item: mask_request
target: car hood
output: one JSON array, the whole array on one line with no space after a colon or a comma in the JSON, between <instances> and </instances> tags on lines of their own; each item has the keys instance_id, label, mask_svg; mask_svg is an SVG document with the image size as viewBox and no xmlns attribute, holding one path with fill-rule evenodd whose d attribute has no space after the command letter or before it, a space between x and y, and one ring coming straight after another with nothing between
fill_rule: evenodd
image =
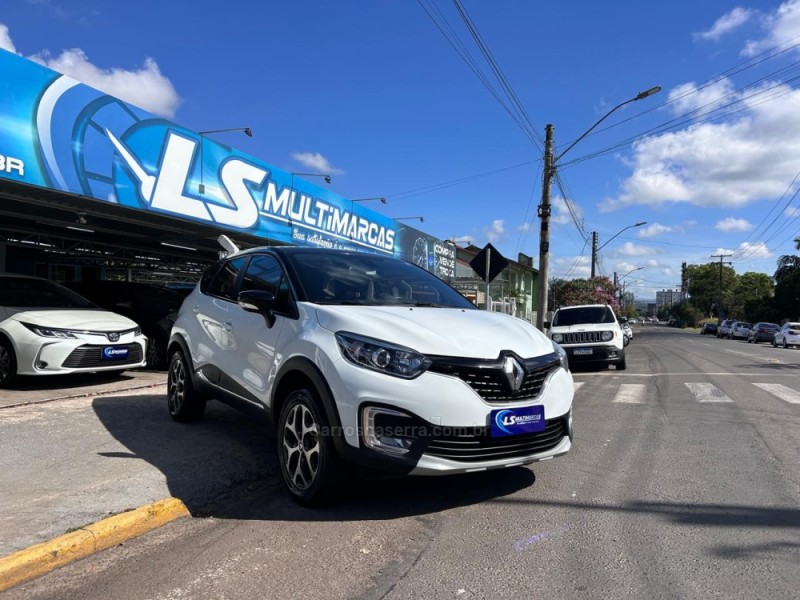
<instances>
[{"instance_id":1,"label":"car hood","mask_svg":"<svg viewBox=\"0 0 800 600\"><path fill-rule=\"evenodd\" d=\"M541 332L528 322L500 313L458 308L315 305L318 322L324 328L333 332L346 331L404 346L425 354L488 359L497 358L503 350L513 351L523 359L553 353L553 345Z\"/></svg>"},{"instance_id":2,"label":"car hood","mask_svg":"<svg viewBox=\"0 0 800 600\"><path fill-rule=\"evenodd\" d=\"M55 309L53 310L27 310L15 313L10 318L22 322L47 327L95 331L121 331L136 328L137 324L133 321L125 317L109 311L99 310L91 310Z\"/></svg>"}]
</instances>

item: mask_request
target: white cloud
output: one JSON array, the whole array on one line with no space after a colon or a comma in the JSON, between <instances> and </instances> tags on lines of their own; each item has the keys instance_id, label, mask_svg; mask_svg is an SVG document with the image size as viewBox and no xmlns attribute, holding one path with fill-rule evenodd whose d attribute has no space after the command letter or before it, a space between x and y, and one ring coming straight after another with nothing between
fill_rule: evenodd
<instances>
[{"instance_id":1,"label":"white cloud","mask_svg":"<svg viewBox=\"0 0 800 600\"><path fill-rule=\"evenodd\" d=\"M572 223L573 219L570 213L569 207L565 199L559 195L552 198L551 203L555 213L551 216L551 220L554 224L565 225ZM571 207L579 222L582 220L582 209L574 203L571 203Z\"/></svg>"},{"instance_id":2,"label":"white cloud","mask_svg":"<svg viewBox=\"0 0 800 600\"><path fill-rule=\"evenodd\" d=\"M517 229L522 232L526 233L530 231L532 226L531 223L522 223Z\"/></svg>"},{"instance_id":3,"label":"white cloud","mask_svg":"<svg viewBox=\"0 0 800 600\"><path fill-rule=\"evenodd\" d=\"M752 10L736 7L718 19L711 28L707 31L694 34L694 38L717 41L724 35L731 32L744 24L755 14Z\"/></svg>"},{"instance_id":4,"label":"white cloud","mask_svg":"<svg viewBox=\"0 0 800 600\"><path fill-rule=\"evenodd\" d=\"M683 116L689 114L695 119L719 107L722 103L730 101L735 89L733 83L728 78L721 78L715 82L699 87L693 82L682 83L669 91L668 98L672 112L677 116Z\"/></svg>"},{"instance_id":5,"label":"white cloud","mask_svg":"<svg viewBox=\"0 0 800 600\"><path fill-rule=\"evenodd\" d=\"M505 237L504 220L493 220L491 226L484 229L485 236L490 243L494 243L497 242Z\"/></svg>"},{"instance_id":6,"label":"white cloud","mask_svg":"<svg viewBox=\"0 0 800 600\"><path fill-rule=\"evenodd\" d=\"M611 211L637 204L657 207L673 203L684 203L705 207L740 207L757 201L781 197L786 191L786 182L795 180L797 165L793 158L800 155L800 91L780 84L769 92L770 101L766 103L762 92L774 84L764 83L761 88L747 90L736 96L742 100L738 111L724 121L697 123L683 130L641 140L634 145L631 163L634 172L622 182L619 195L604 199L599 206L602 211Z\"/></svg>"},{"instance_id":7,"label":"white cloud","mask_svg":"<svg viewBox=\"0 0 800 600\"><path fill-rule=\"evenodd\" d=\"M303 166L323 174L340 175L346 172L341 169L332 166L327 158L320 153L310 152L296 152L291 154L292 158L303 165Z\"/></svg>"},{"instance_id":8,"label":"white cloud","mask_svg":"<svg viewBox=\"0 0 800 600\"><path fill-rule=\"evenodd\" d=\"M1 23L0 24L0 48L7 50L13 53L16 53L16 49L11 39L7 26Z\"/></svg>"},{"instance_id":9,"label":"white cloud","mask_svg":"<svg viewBox=\"0 0 800 600\"><path fill-rule=\"evenodd\" d=\"M591 274L591 256L579 255L581 256L563 257L558 257L551 261L551 277L558 278L581 279L589 278Z\"/></svg>"},{"instance_id":10,"label":"white cloud","mask_svg":"<svg viewBox=\"0 0 800 600\"><path fill-rule=\"evenodd\" d=\"M745 219L739 219L732 217L728 217L715 223L715 228L720 231L727 233L736 232L743 232L750 231L753 227L753 225Z\"/></svg>"},{"instance_id":11,"label":"white cloud","mask_svg":"<svg viewBox=\"0 0 800 600\"><path fill-rule=\"evenodd\" d=\"M658 236L667 233L672 232L674 228L670 226L662 225L658 223L654 223L650 225L639 230L637 235L641 238L649 238Z\"/></svg>"},{"instance_id":12,"label":"white cloud","mask_svg":"<svg viewBox=\"0 0 800 600\"><path fill-rule=\"evenodd\" d=\"M631 242L627 242L616 250L616 254L623 256L643 256L657 254L661 251L654 248L637 245Z\"/></svg>"},{"instance_id":13,"label":"white cloud","mask_svg":"<svg viewBox=\"0 0 800 600\"><path fill-rule=\"evenodd\" d=\"M648 259L645 263L646 268L647 267L654 268L659 266L660 265L659 261L658 261L654 259Z\"/></svg>"},{"instance_id":14,"label":"white cloud","mask_svg":"<svg viewBox=\"0 0 800 600\"><path fill-rule=\"evenodd\" d=\"M800 30L800 0L789 0L782 4L772 13L762 18L762 26L767 32L764 38L757 40L749 40L741 53L745 56L752 57L772 47L787 44L794 44Z\"/></svg>"},{"instance_id":15,"label":"white cloud","mask_svg":"<svg viewBox=\"0 0 800 600\"><path fill-rule=\"evenodd\" d=\"M172 118L176 112L180 99L170 80L162 74L155 60L151 58L145 59L144 65L140 69L127 70L115 67L107 69L103 69L91 63L83 50L75 48L64 51L54 58L47 49L27 58L50 68L106 93L161 116ZM16 52L15 48L6 25L0 23L0 47Z\"/></svg>"},{"instance_id":16,"label":"white cloud","mask_svg":"<svg viewBox=\"0 0 800 600\"><path fill-rule=\"evenodd\" d=\"M631 263L625 262L616 263L615 267L618 273L621 275L637 269L637 266Z\"/></svg>"},{"instance_id":17,"label":"white cloud","mask_svg":"<svg viewBox=\"0 0 800 600\"><path fill-rule=\"evenodd\" d=\"M743 242L738 247L732 258L738 261L763 259L771 257L772 255L765 243L761 242Z\"/></svg>"}]
</instances>

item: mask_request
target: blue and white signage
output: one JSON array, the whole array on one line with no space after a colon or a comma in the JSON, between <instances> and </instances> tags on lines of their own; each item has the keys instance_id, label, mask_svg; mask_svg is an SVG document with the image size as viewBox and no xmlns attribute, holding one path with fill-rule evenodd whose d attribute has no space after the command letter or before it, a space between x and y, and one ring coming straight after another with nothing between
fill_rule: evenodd
<instances>
[{"instance_id":1,"label":"blue and white signage","mask_svg":"<svg viewBox=\"0 0 800 600\"><path fill-rule=\"evenodd\" d=\"M493 410L490 415L491 433L492 437L498 437L530 433L537 433L545 430L546 425L543 405L530 406L508 409Z\"/></svg>"},{"instance_id":2,"label":"blue and white signage","mask_svg":"<svg viewBox=\"0 0 800 600\"><path fill-rule=\"evenodd\" d=\"M111 347L104 347L102 351L102 355L103 359L111 360L115 360L127 358L129 354L129 348L125 346L113 346Z\"/></svg>"},{"instance_id":3,"label":"blue and white signage","mask_svg":"<svg viewBox=\"0 0 800 600\"><path fill-rule=\"evenodd\" d=\"M395 221L234 149L148 113L12 53L0 49L0 177L90 197L100 201L217 225L241 232L291 244L354 249L395 254Z\"/></svg>"}]
</instances>

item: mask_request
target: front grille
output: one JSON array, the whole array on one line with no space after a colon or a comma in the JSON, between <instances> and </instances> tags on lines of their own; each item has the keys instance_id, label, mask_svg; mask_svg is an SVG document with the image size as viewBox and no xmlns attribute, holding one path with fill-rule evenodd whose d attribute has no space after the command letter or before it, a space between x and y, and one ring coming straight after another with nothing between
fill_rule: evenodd
<instances>
[{"instance_id":1,"label":"front grille","mask_svg":"<svg viewBox=\"0 0 800 600\"><path fill-rule=\"evenodd\" d=\"M503 369L503 357L496 360L463 359L444 357L432 357L432 364L428 371L440 373L460 378L466 383L488 403L502 403L529 400L538 396L548 375L560 366L558 355L550 354L543 357L518 361L525 368L525 376L519 390L514 392Z\"/></svg>"},{"instance_id":2,"label":"front grille","mask_svg":"<svg viewBox=\"0 0 800 600\"><path fill-rule=\"evenodd\" d=\"M602 334L606 332L598 331L588 331L584 332L570 332L561 334L562 336L562 340L559 344L571 344L594 343L604 342L602 341Z\"/></svg>"},{"instance_id":3,"label":"front grille","mask_svg":"<svg viewBox=\"0 0 800 600\"><path fill-rule=\"evenodd\" d=\"M545 431L539 433L491 438L489 428L470 428L471 431L461 432L457 435L439 435L435 434L425 453L434 456L464 462L474 462L522 457L545 452L557 446L567 434L566 416L547 421Z\"/></svg>"},{"instance_id":4,"label":"front grille","mask_svg":"<svg viewBox=\"0 0 800 600\"><path fill-rule=\"evenodd\" d=\"M123 359L115 360L102 358L102 349L110 346L87 345L81 346L72 351L62 364L63 368L83 368L106 367L120 366L141 363L143 355L142 346L136 342L131 344L119 345L112 346L117 349L128 348L128 356Z\"/></svg>"}]
</instances>

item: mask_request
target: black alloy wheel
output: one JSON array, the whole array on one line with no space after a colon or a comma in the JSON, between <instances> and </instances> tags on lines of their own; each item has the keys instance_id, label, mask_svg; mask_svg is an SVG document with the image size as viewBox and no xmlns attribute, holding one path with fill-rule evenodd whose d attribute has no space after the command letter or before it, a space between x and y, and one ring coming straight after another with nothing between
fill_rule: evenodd
<instances>
[{"instance_id":1,"label":"black alloy wheel","mask_svg":"<svg viewBox=\"0 0 800 600\"><path fill-rule=\"evenodd\" d=\"M17 365L14 351L10 343L6 340L0 338L0 388L8 387L16 378Z\"/></svg>"},{"instance_id":2,"label":"black alloy wheel","mask_svg":"<svg viewBox=\"0 0 800 600\"><path fill-rule=\"evenodd\" d=\"M168 375L167 401L170 414L174 420L181 422L188 422L200 419L204 412L206 405L206 399L195 390L192 380L191 369L181 350L177 350L172 355Z\"/></svg>"}]
</instances>

